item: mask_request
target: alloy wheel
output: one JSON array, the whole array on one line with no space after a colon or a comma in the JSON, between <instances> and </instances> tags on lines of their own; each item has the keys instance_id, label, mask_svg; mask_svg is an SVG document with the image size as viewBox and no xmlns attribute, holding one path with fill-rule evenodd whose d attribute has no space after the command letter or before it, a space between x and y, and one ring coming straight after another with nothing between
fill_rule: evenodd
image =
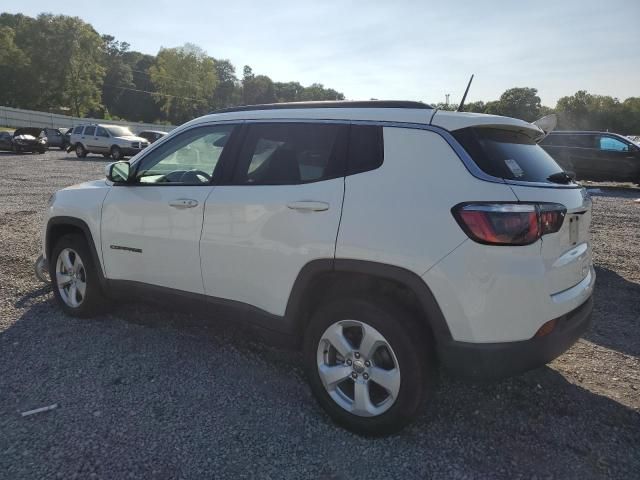
<instances>
[{"instance_id":1,"label":"alloy wheel","mask_svg":"<svg viewBox=\"0 0 640 480\"><path fill-rule=\"evenodd\" d=\"M80 306L85 299L86 291L86 273L84 265L81 258L77 252L70 248L65 248L59 254L57 259L55 272L56 276L56 282L61 298L66 305L72 308L76 308Z\"/></svg>"},{"instance_id":2,"label":"alloy wheel","mask_svg":"<svg viewBox=\"0 0 640 480\"><path fill-rule=\"evenodd\" d=\"M355 320L342 320L331 325L320 338L317 351L317 362L318 374L327 393L341 408L357 416L368 417L378 416L387 411L393 405L399 394L401 378L397 358L389 343L380 332L368 324Z\"/></svg>"}]
</instances>

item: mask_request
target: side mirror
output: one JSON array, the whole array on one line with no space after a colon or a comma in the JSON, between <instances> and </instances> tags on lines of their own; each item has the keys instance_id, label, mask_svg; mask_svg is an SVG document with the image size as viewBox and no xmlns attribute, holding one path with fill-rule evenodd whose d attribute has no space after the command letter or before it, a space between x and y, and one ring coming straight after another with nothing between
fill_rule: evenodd
<instances>
[{"instance_id":1,"label":"side mirror","mask_svg":"<svg viewBox=\"0 0 640 480\"><path fill-rule=\"evenodd\" d=\"M107 179L115 183L125 183L129 181L130 171L131 165L126 161L119 161L112 163L108 164L105 168L105 174Z\"/></svg>"}]
</instances>

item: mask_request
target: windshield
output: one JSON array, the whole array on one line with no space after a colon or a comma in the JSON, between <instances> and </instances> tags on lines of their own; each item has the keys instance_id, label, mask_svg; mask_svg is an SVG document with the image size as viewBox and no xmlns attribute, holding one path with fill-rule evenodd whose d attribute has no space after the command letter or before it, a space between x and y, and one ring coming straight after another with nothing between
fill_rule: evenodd
<instances>
[{"instance_id":1,"label":"windshield","mask_svg":"<svg viewBox=\"0 0 640 480\"><path fill-rule=\"evenodd\" d=\"M528 136L520 132L501 129L473 127L462 129L452 133L467 151L477 165L486 173L495 177L526 182L534 182L557 183L552 177L564 171L547 152Z\"/></svg>"},{"instance_id":2,"label":"windshield","mask_svg":"<svg viewBox=\"0 0 640 480\"><path fill-rule=\"evenodd\" d=\"M105 128L111 135L115 137L128 136L134 136L134 135L127 127L117 126L106 126Z\"/></svg>"}]
</instances>

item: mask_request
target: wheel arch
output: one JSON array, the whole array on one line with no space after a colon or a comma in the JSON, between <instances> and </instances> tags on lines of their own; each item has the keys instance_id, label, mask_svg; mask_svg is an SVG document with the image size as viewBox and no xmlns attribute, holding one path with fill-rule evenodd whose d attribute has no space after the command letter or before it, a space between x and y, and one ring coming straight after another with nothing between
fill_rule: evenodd
<instances>
[{"instance_id":1,"label":"wheel arch","mask_svg":"<svg viewBox=\"0 0 640 480\"><path fill-rule=\"evenodd\" d=\"M51 262L51 253L55 244L62 236L74 233L82 235L85 239L91 254L92 260L98 271L98 276L102 287L106 287L106 280L103 273L102 266L91 231L87 224L82 220L74 217L62 216L57 216L49 219L47 223L45 241L45 248L46 258Z\"/></svg>"},{"instance_id":2,"label":"wheel arch","mask_svg":"<svg viewBox=\"0 0 640 480\"><path fill-rule=\"evenodd\" d=\"M425 331L429 335L438 343L449 341L452 337L443 314L433 294L427 284L416 274L401 267L370 261L342 259L322 259L309 262L300 272L293 286L285 312L285 321L300 339L312 313L323 301L340 296L366 296L391 298L399 302L418 316Z\"/></svg>"}]
</instances>

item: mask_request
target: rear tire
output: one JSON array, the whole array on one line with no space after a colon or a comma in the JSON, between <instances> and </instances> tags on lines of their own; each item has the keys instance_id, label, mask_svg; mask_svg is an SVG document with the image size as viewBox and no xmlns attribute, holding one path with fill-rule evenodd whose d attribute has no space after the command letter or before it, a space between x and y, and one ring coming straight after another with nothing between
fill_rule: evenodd
<instances>
[{"instance_id":1,"label":"rear tire","mask_svg":"<svg viewBox=\"0 0 640 480\"><path fill-rule=\"evenodd\" d=\"M77 143L75 147L76 156L79 158L84 158L86 157L88 152L87 151L81 143Z\"/></svg>"},{"instance_id":2,"label":"rear tire","mask_svg":"<svg viewBox=\"0 0 640 480\"><path fill-rule=\"evenodd\" d=\"M63 310L71 316L88 318L102 311L106 305L105 298L101 287L97 268L94 262L85 238L79 234L68 234L61 237L57 242L51 252L51 257L49 261L49 273L55 298Z\"/></svg>"},{"instance_id":3,"label":"rear tire","mask_svg":"<svg viewBox=\"0 0 640 480\"><path fill-rule=\"evenodd\" d=\"M322 306L313 314L305 334L303 351L305 368L311 389L320 405L336 423L356 433L366 435L384 435L397 432L416 417L434 378L433 357L430 353L432 342L423 334L419 324L408 312L389 302L357 299L341 299ZM340 349L351 351L345 355L339 353ZM387 387L375 381L379 377ZM378 347L367 348L367 343ZM335 378L328 372L336 372ZM361 401L356 399L357 390ZM363 338L358 340L358 331ZM363 341L368 335L369 341Z\"/></svg>"}]
</instances>

